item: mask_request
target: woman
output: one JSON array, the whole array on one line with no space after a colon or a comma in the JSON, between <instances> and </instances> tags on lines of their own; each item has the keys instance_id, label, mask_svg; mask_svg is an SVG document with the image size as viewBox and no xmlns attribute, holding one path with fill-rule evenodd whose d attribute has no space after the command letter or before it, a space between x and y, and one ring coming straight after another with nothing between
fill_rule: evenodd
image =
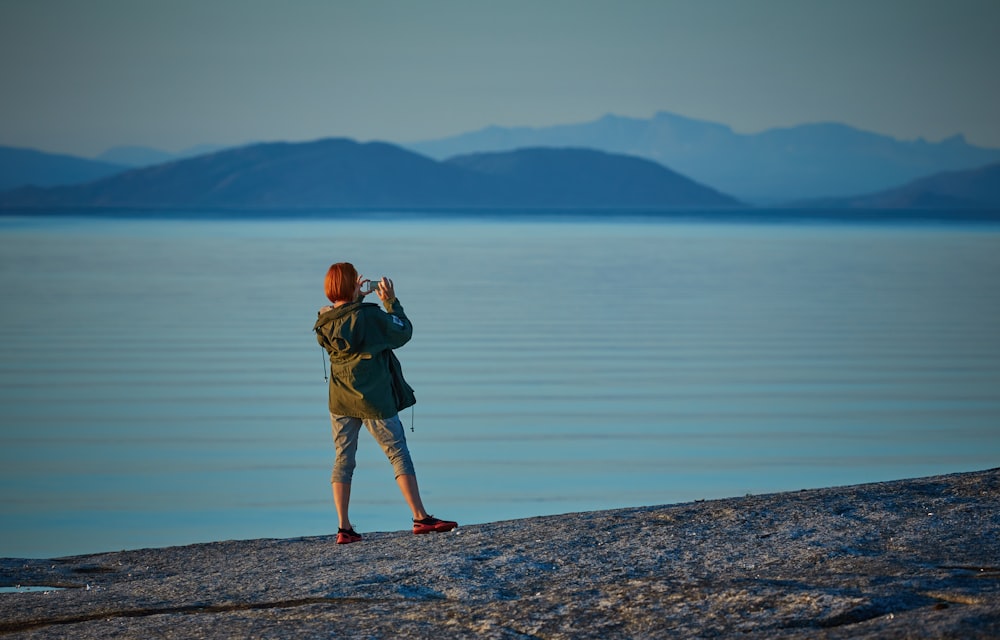
<instances>
[{"instance_id":1,"label":"woman","mask_svg":"<svg viewBox=\"0 0 1000 640\"><path fill-rule=\"evenodd\" d=\"M428 514L422 503L413 465L398 412L416 403L413 391L403 378L400 366L392 350L403 346L412 337L412 326L395 295L393 282L386 277L376 282L361 279L352 263L334 263L328 270L325 281L325 292L332 305L322 308L314 328L319 343L330 356L329 404L336 455L331 481L339 523L337 544L345 544L359 541L363 538L355 532L348 515L352 479L360 429L364 425L380 445L394 468L397 483L413 515L413 534L450 531L457 526L456 522L439 520ZM376 291L385 308L384 312L376 304L363 302L364 296ZM361 290L364 283L370 283L368 291Z\"/></svg>"}]
</instances>

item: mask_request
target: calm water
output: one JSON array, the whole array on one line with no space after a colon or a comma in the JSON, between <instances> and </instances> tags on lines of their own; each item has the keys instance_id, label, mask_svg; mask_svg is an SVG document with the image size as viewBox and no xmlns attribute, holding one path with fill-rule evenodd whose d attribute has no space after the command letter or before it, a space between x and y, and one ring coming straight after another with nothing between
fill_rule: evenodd
<instances>
[{"instance_id":1,"label":"calm water","mask_svg":"<svg viewBox=\"0 0 1000 640\"><path fill-rule=\"evenodd\" d=\"M333 448L325 406L324 358L311 333L327 265L349 259L367 276L390 275L415 327L415 338L398 353L419 402L403 415L426 502L433 513L467 523L585 510L667 503L990 468L1000 465L1000 231L995 227L706 224L646 221L478 222L469 220L222 222L60 219L0 221L0 556L48 556L225 539L314 535L336 531L328 478ZM364 436L355 481L351 515L360 531L406 529L410 520L380 451Z\"/></svg>"}]
</instances>

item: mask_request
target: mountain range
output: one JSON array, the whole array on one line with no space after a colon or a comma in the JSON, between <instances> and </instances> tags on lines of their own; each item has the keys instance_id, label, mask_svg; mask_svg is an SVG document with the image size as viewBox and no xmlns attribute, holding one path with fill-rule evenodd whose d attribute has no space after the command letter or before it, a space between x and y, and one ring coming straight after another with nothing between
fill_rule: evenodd
<instances>
[{"instance_id":1,"label":"mountain range","mask_svg":"<svg viewBox=\"0 0 1000 640\"><path fill-rule=\"evenodd\" d=\"M1000 150L970 146L959 135L939 143L901 141L836 124L805 125L750 135L737 134L726 126L659 112L650 120L608 116L588 123L540 128L490 128L445 139L402 145L380 142L363 143L334 138L302 143L262 143L227 149L204 145L173 154L142 147L117 147L100 155L109 162L0 146L0 206L7 208L90 207L342 208L510 207L645 208L764 206L840 209L931 208L971 209L1000 208Z\"/></svg>"},{"instance_id":2,"label":"mountain range","mask_svg":"<svg viewBox=\"0 0 1000 640\"><path fill-rule=\"evenodd\" d=\"M406 144L406 148L439 159L472 152L499 151L527 147L585 147L651 159L699 182L753 204L769 204L813 198L848 197L893 188L913 180L942 172L974 169L1000 161L1000 149L989 149L968 144L961 135L934 144L921 139L908 142L830 122L772 129L754 134L738 134L725 125L660 112L648 120L609 115L591 122L536 128L490 127L452 137Z\"/></svg>"},{"instance_id":3,"label":"mountain range","mask_svg":"<svg viewBox=\"0 0 1000 640\"><path fill-rule=\"evenodd\" d=\"M27 187L0 193L0 206L7 208L214 208L237 209L378 208L614 208L739 207L740 202L646 159L587 149L524 149L508 152L469 154L441 162L385 142L359 143L349 139L333 138L304 143L261 143L125 172L85 184L51 188Z\"/></svg>"}]
</instances>

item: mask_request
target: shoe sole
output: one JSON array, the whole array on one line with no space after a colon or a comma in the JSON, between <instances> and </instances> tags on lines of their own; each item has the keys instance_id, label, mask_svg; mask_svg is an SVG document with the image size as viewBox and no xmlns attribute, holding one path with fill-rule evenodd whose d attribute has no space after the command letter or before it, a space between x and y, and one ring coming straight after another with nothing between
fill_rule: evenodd
<instances>
[{"instance_id":1,"label":"shoe sole","mask_svg":"<svg viewBox=\"0 0 1000 640\"><path fill-rule=\"evenodd\" d=\"M413 533L418 535L441 532L447 532L456 528L458 524L443 524L439 525L434 525L419 529L414 529Z\"/></svg>"}]
</instances>

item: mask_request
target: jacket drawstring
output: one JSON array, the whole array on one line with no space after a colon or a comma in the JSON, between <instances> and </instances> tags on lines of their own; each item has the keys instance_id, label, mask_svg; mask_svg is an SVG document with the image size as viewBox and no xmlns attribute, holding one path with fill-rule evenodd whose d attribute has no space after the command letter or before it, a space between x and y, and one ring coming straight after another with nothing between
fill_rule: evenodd
<instances>
[{"instance_id":1,"label":"jacket drawstring","mask_svg":"<svg viewBox=\"0 0 1000 640\"><path fill-rule=\"evenodd\" d=\"M327 365L326 358L324 358L325 350L321 349L321 361L323 370L324 380L325 382L329 382L328 371Z\"/></svg>"},{"instance_id":2,"label":"jacket drawstring","mask_svg":"<svg viewBox=\"0 0 1000 640\"><path fill-rule=\"evenodd\" d=\"M324 381L328 383L329 381L328 373L327 360L323 355L326 354L326 350L321 343L319 346L321 350L321 359L324 377ZM320 335L318 330L314 326L313 332L318 336Z\"/></svg>"}]
</instances>

